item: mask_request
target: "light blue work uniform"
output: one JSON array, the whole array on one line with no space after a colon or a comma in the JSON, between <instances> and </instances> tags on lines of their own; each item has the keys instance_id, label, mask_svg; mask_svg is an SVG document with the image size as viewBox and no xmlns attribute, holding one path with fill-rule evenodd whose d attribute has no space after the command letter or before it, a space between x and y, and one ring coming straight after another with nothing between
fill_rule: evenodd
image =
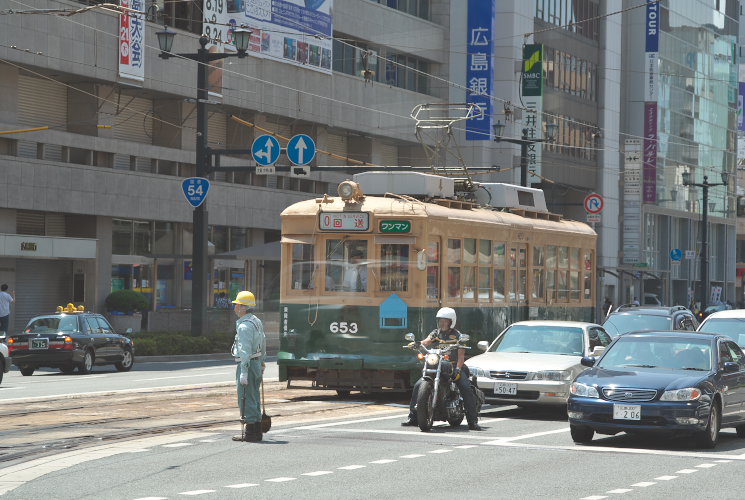
<instances>
[{"instance_id":1,"label":"light blue work uniform","mask_svg":"<svg viewBox=\"0 0 745 500\"><path fill-rule=\"evenodd\" d=\"M266 356L266 341L262 322L253 313L248 313L236 321L236 333L232 349L232 354L237 361L236 376L238 403L240 409L245 390L245 405L241 413L245 417L245 423L256 423L261 421L260 393L260 386L262 379L262 365ZM242 373L247 373L248 385L240 385L240 377Z\"/></svg>"}]
</instances>

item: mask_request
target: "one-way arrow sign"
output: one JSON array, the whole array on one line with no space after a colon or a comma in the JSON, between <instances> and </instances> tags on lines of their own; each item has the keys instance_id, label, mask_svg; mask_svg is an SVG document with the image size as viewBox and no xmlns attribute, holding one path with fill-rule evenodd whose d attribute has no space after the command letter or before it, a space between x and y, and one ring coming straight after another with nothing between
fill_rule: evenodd
<instances>
[{"instance_id":1,"label":"one-way arrow sign","mask_svg":"<svg viewBox=\"0 0 745 500\"><path fill-rule=\"evenodd\" d=\"M312 161L316 152L316 147L314 141L308 135L302 134L297 134L290 139L287 146L287 156L292 163L296 165L306 165Z\"/></svg>"}]
</instances>

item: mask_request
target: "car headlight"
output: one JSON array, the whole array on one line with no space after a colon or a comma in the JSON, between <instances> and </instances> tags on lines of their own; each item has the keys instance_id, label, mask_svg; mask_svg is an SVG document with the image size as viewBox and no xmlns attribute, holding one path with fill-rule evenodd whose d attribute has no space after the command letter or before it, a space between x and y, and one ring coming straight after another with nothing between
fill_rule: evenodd
<instances>
[{"instance_id":1,"label":"car headlight","mask_svg":"<svg viewBox=\"0 0 745 500\"><path fill-rule=\"evenodd\" d=\"M570 370L558 371L560 370L549 370L545 371L534 372L532 379L535 380L558 381L562 381L571 380L572 374Z\"/></svg>"},{"instance_id":2,"label":"car headlight","mask_svg":"<svg viewBox=\"0 0 745 500\"><path fill-rule=\"evenodd\" d=\"M426 361L427 365L437 365L439 361L439 355L430 353L426 357Z\"/></svg>"},{"instance_id":3,"label":"car headlight","mask_svg":"<svg viewBox=\"0 0 745 500\"><path fill-rule=\"evenodd\" d=\"M682 389L666 391L661 395L660 401L694 401L699 399L702 393L700 389L694 388L684 388Z\"/></svg>"},{"instance_id":4,"label":"car headlight","mask_svg":"<svg viewBox=\"0 0 745 500\"><path fill-rule=\"evenodd\" d=\"M570 390L571 394L580 397L599 398L599 394L597 390L594 386L591 386L577 382L571 384Z\"/></svg>"},{"instance_id":5,"label":"car headlight","mask_svg":"<svg viewBox=\"0 0 745 500\"><path fill-rule=\"evenodd\" d=\"M489 377L489 375L488 371L480 367L468 366L470 372L472 376L481 377Z\"/></svg>"}]
</instances>

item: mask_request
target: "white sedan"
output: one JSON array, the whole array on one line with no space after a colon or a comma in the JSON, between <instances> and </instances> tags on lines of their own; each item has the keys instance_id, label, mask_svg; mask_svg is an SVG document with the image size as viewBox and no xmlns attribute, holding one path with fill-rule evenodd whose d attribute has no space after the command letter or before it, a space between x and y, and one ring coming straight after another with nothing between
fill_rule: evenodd
<instances>
[{"instance_id":1,"label":"white sedan","mask_svg":"<svg viewBox=\"0 0 745 500\"><path fill-rule=\"evenodd\" d=\"M544 320L516 322L507 328L489 345L486 341L479 342L479 348L487 352L470 358L466 363L472 375L476 377L477 385L485 394L487 401L523 405L541 404L546 405L566 405L571 381L586 368L580 364L581 357L599 355L612 339L600 325L594 323Z\"/></svg>"},{"instance_id":2,"label":"white sedan","mask_svg":"<svg viewBox=\"0 0 745 500\"><path fill-rule=\"evenodd\" d=\"M10 370L12 363L8 350L7 346L2 342L0 342L0 384L2 381L4 373L6 373Z\"/></svg>"}]
</instances>

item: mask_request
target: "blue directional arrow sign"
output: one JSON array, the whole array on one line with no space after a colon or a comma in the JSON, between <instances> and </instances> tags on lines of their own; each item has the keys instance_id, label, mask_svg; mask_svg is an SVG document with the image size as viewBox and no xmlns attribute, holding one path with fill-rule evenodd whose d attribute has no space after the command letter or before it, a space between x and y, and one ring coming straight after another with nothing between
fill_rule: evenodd
<instances>
[{"instance_id":1,"label":"blue directional arrow sign","mask_svg":"<svg viewBox=\"0 0 745 500\"><path fill-rule=\"evenodd\" d=\"M261 135L255 139L252 145L252 155L257 164L264 166L272 165L278 160L281 148L277 139L270 135Z\"/></svg>"},{"instance_id":2,"label":"blue directional arrow sign","mask_svg":"<svg viewBox=\"0 0 745 500\"><path fill-rule=\"evenodd\" d=\"M298 134L291 138L287 146L287 156L292 163L296 165L306 165L312 161L316 153L316 145L312 138L304 134Z\"/></svg>"},{"instance_id":3,"label":"blue directional arrow sign","mask_svg":"<svg viewBox=\"0 0 745 500\"><path fill-rule=\"evenodd\" d=\"M682 250L678 248L671 249L670 256L673 261L680 261L682 258L683 254Z\"/></svg>"},{"instance_id":4,"label":"blue directional arrow sign","mask_svg":"<svg viewBox=\"0 0 745 500\"><path fill-rule=\"evenodd\" d=\"M205 201L210 185L209 179L197 177L185 178L182 183L182 189L188 203L194 207L198 207Z\"/></svg>"}]
</instances>

